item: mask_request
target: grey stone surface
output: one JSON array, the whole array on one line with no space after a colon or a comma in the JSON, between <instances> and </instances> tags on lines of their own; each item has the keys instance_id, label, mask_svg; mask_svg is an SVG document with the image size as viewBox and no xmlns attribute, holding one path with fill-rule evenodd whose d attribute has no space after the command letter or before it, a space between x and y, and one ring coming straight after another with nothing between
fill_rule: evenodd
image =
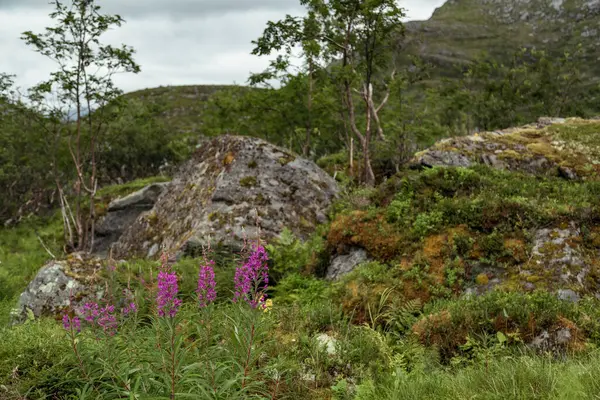
<instances>
[{"instance_id":1,"label":"grey stone surface","mask_svg":"<svg viewBox=\"0 0 600 400\"><path fill-rule=\"evenodd\" d=\"M268 240L279 235L285 226L297 236L305 239L324 218L327 209L338 193L338 187L334 179L312 162L301 158L283 149L256 138L225 135L202 143L192 158L180 168L167 190L158 200L151 210L139 216L113 247L115 257L149 256L158 247L160 251L194 254L204 245L240 249L245 238L251 240L259 237Z\"/></svg>"},{"instance_id":2,"label":"grey stone surface","mask_svg":"<svg viewBox=\"0 0 600 400\"><path fill-rule=\"evenodd\" d=\"M140 190L125 197L116 199L111 202L108 207L107 214L101 218L97 222L95 226L95 238L94 253L99 256L106 257L111 245L117 241L126 229L134 223L139 216L153 207L160 195L164 193L168 187L169 182L151 184Z\"/></svg>"},{"instance_id":3,"label":"grey stone surface","mask_svg":"<svg viewBox=\"0 0 600 400\"><path fill-rule=\"evenodd\" d=\"M20 296L17 306L12 313L13 323L23 322L27 317L29 309L36 318L43 316L59 316L62 311L71 307L75 310L79 305L89 301L97 301L102 295L102 286L98 286L94 276L94 270L99 271L102 267L98 259L84 259L76 254L70 256L70 260L52 261L43 266L35 277Z\"/></svg>"},{"instance_id":4,"label":"grey stone surface","mask_svg":"<svg viewBox=\"0 0 600 400\"><path fill-rule=\"evenodd\" d=\"M324 348L328 355L334 355L336 354L336 350L337 340L334 338L325 333L321 333L317 335L315 339L316 339L320 346Z\"/></svg>"},{"instance_id":5,"label":"grey stone surface","mask_svg":"<svg viewBox=\"0 0 600 400\"><path fill-rule=\"evenodd\" d=\"M348 254L337 255L331 262L327 270L326 278L332 280L337 279L351 272L360 264L368 261L369 259L366 251L361 248L352 248Z\"/></svg>"},{"instance_id":6,"label":"grey stone surface","mask_svg":"<svg viewBox=\"0 0 600 400\"><path fill-rule=\"evenodd\" d=\"M461 153L452 151L446 151L432 150L434 151L429 151L419 158L419 163L423 165L428 167L441 166L464 167L468 167L472 165L472 163L469 158Z\"/></svg>"},{"instance_id":7,"label":"grey stone surface","mask_svg":"<svg viewBox=\"0 0 600 400\"><path fill-rule=\"evenodd\" d=\"M164 182L162 183L154 183L147 186L142 189L127 196L111 201L108 207L108 212L126 209L133 209L138 208L143 210L152 208L160 196L168 187L170 183L168 182Z\"/></svg>"},{"instance_id":8,"label":"grey stone surface","mask_svg":"<svg viewBox=\"0 0 600 400\"><path fill-rule=\"evenodd\" d=\"M544 352L561 353L565 351L574 338L573 334L569 328L560 328L550 332L544 330L529 343L530 346L536 350Z\"/></svg>"},{"instance_id":9,"label":"grey stone surface","mask_svg":"<svg viewBox=\"0 0 600 400\"><path fill-rule=\"evenodd\" d=\"M580 300L580 296L574 291L570 289L559 289L557 295L559 299L573 302L577 302Z\"/></svg>"},{"instance_id":10,"label":"grey stone surface","mask_svg":"<svg viewBox=\"0 0 600 400\"><path fill-rule=\"evenodd\" d=\"M415 166L432 167L436 166L449 167L467 167L477 164L483 164L493 168L539 175L559 176L571 180L579 179L576 172L571 168L562 165L552 157L544 154L535 148L536 144L532 139L533 149L508 137L520 131L527 131L542 130L550 125L563 124L567 121L561 118L540 118L537 123L497 131L476 133L472 135L455 137L439 141L434 146L415 155L411 162ZM549 137L552 146L558 149L562 144L553 140Z\"/></svg>"}]
</instances>

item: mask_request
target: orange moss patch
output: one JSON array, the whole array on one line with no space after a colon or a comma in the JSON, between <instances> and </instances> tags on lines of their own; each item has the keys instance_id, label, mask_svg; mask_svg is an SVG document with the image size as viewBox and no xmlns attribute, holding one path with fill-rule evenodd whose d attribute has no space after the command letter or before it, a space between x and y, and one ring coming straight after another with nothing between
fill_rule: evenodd
<instances>
[{"instance_id":1,"label":"orange moss patch","mask_svg":"<svg viewBox=\"0 0 600 400\"><path fill-rule=\"evenodd\" d=\"M373 257L378 260L384 261L388 261L393 259L399 255L400 247L403 238L392 225L388 224L383 215L369 216L367 212L363 211L355 211L349 214L340 216L332 223L327 238L328 245L341 251L344 246L358 246L363 248Z\"/></svg>"},{"instance_id":2,"label":"orange moss patch","mask_svg":"<svg viewBox=\"0 0 600 400\"><path fill-rule=\"evenodd\" d=\"M444 281L445 254L448 243L448 234L440 234L438 235L430 236L425 239L423 250L423 255L430 267L429 272L431 276L436 282L441 283Z\"/></svg>"},{"instance_id":3,"label":"orange moss patch","mask_svg":"<svg viewBox=\"0 0 600 400\"><path fill-rule=\"evenodd\" d=\"M451 315L449 311L445 310L442 312L430 315L422 319L413 325L411 330L417 337L422 344L437 346L444 348L453 348L465 342L467 332L463 331L460 327L453 326Z\"/></svg>"},{"instance_id":4,"label":"orange moss patch","mask_svg":"<svg viewBox=\"0 0 600 400\"><path fill-rule=\"evenodd\" d=\"M506 251L515 262L519 263L527 261L527 247L524 241L519 239L509 238L504 240L504 247Z\"/></svg>"},{"instance_id":5,"label":"orange moss patch","mask_svg":"<svg viewBox=\"0 0 600 400\"><path fill-rule=\"evenodd\" d=\"M423 305L431 300L431 294L429 289L429 285L425 284L419 285L417 282L410 280L403 281L402 292L404 299L409 300L420 300Z\"/></svg>"},{"instance_id":6,"label":"orange moss patch","mask_svg":"<svg viewBox=\"0 0 600 400\"><path fill-rule=\"evenodd\" d=\"M560 317L554 329L568 329L571 334L571 340L567 344L567 350L574 352L583 352L586 348L586 343L584 335L580 328L573 322L563 317Z\"/></svg>"},{"instance_id":7,"label":"orange moss patch","mask_svg":"<svg viewBox=\"0 0 600 400\"><path fill-rule=\"evenodd\" d=\"M476 243L474 243L472 248L468 254L468 256L470 259L474 259L476 260L482 258L483 255L482 250L480 244Z\"/></svg>"},{"instance_id":8,"label":"orange moss patch","mask_svg":"<svg viewBox=\"0 0 600 400\"><path fill-rule=\"evenodd\" d=\"M594 247L599 248L600 248L600 226L596 226L594 227L593 227L591 232L590 235L591 243Z\"/></svg>"}]
</instances>

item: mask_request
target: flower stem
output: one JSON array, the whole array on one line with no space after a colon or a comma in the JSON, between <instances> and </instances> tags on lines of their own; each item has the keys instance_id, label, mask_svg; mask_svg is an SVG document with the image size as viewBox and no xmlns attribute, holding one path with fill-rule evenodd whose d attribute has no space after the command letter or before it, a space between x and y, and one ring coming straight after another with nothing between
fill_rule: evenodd
<instances>
[{"instance_id":1,"label":"flower stem","mask_svg":"<svg viewBox=\"0 0 600 400\"><path fill-rule=\"evenodd\" d=\"M175 329L172 325L171 328L171 342L170 340L171 348L171 400L175 400Z\"/></svg>"},{"instance_id":2,"label":"flower stem","mask_svg":"<svg viewBox=\"0 0 600 400\"><path fill-rule=\"evenodd\" d=\"M246 380L248 376L251 358L252 347L254 342L255 334L255 323L253 320L251 327L250 337L249 340L244 368L244 374L242 382L242 389L244 389L245 388Z\"/></svg>"}]
</instances>

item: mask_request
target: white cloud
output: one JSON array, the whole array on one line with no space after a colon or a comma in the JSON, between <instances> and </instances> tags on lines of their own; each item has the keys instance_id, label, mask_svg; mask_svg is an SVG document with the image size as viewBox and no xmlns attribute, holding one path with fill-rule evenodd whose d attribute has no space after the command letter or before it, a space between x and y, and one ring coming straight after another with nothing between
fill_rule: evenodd
<instances>
[{"instance_id":1,"label":"white cloud","mask_svg":"<svg viewBox=\"0 0 600 400\"><path fill-rule=\"evenodd\" d=\"M251 41L260 36L267 21L281 19L287 14L298 14L302 12L298 0L105 0L99 3L104 6L106 11L120 13L128 21L122 27L107 34L106 40L116 44L125 43L136 48L136 60L143 69L139 75L130 74L117 76L116 81L123 90L127 91L163 85L245 83L250 72L259 72L267 66L268 59L249 55L252 48ZM52 25L48 15L51 8L44 0L0 0L0 52L3 56L0 62L0 72L16 74L18 86L28 87L46 78L54 68L53 63L35 52L19 39L23 31L42 32L45 26ZM426 19L444 0L407 0L400 3L407 11L408 19Z\"/></svg>"}]
</instances>

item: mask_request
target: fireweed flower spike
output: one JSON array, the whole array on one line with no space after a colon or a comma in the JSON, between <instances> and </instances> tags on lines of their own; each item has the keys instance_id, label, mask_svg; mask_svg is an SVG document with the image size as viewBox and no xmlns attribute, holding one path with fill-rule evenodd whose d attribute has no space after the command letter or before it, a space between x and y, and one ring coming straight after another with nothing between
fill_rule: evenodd
<instances>
[{"instance_id":1,"label":"fireweed flower spike","mask_svg":"<svg viewBox=\"0 0 600 400\"><path fill-rule=\"evenodd\" d=\"M97 321L98 325L103 328L104 332L111 336L115 334L117 329L117 322L114 312L115 307L112 305L108 305L100 309L99 315L100 315Z\"/></svg>"},{"instance_id":2,"label":"fireweed flower spike","mask_svg":"<svg viewBox=\"0 0 600 400\"><path fill-rule=\"evenodd\" d=\"M126 316L132 313L136 313L137 311L136 303L132 302L128 304L127 304L121 311L124 316Z\"/></svg>"},{"instance_id":3,"label":"fireweed flower spike","mask_svg":"<svg viewBox=\"0 0 600 400\"><path fill-rule=\"evenodd\" d=\"M83 317L88 323L94 324L97 318L99 317L100 313L99 305L96 303L87 303L82 307L79 310Z\"/></svg>"},{"instance_id":4,"label":"fireweed flower spike","mask_svg":"<svg viewBox=\"0 0 600 400\"><path fill-rule=\"evenodd\" d=\"M63 326L65 330L71 330L71 327L72 328L78 332L82 331L81 330L80 324L80 320L78 317L74 317L71 319L68 314L64 314L62 320Z\"/></svg>"},{"instance_id":5,"label":"fireweed flower spike","mask_svg":"<svg viewBox=\"0 0 600 400\"><path fill-rule=\"evenodd\" d=\"M211 260L200 266L199 271L197 286L196 292L198 296L199 306L204 307L216 300L216 286L214 270L214 262L215 261Z\"/></svg>"},{"instance_id":6,"label":"fireweed flower spike","mask_svg":"<svg viewBox=\"0 0 600 400\"><path fill-rule=\"evenodd\" d=\"M158 275L158 292L156 300L158 312L159 316L163 317L167 315L172 318L177 314L178 309L182 302L176 298L178 291L177 276L166 263L166 256L162 256L163 264Z\"/></svg>"},{"instance_id":7,"label":"fireweed flower spike","mask_svg":"<svg viewBox=\"0 0 600 400\"><path fill-rule=\"evenodd\" d=\"M121 314L124 316L128 316L128 315L137 313L137 308L133 292L129 289L129 285L128 283L128 288L124 289L123 290L124 302L124 306L121 310Z\"/></svg>"},{"instance_id":8,"label":"fireweed flower spike","mask_svg":"<svg viewBox=\"0 0 600 400\"><path fill-rule=\"evenodd\" d=\"M268 287L268 256L264 247L259 245L255 245L250 256L245 264L237 268L234 279L235 289L233 301L236 302L241 298L253 308L260 306L264 307L266 299L266 291Z\"/></svg>"}]
</instances>

